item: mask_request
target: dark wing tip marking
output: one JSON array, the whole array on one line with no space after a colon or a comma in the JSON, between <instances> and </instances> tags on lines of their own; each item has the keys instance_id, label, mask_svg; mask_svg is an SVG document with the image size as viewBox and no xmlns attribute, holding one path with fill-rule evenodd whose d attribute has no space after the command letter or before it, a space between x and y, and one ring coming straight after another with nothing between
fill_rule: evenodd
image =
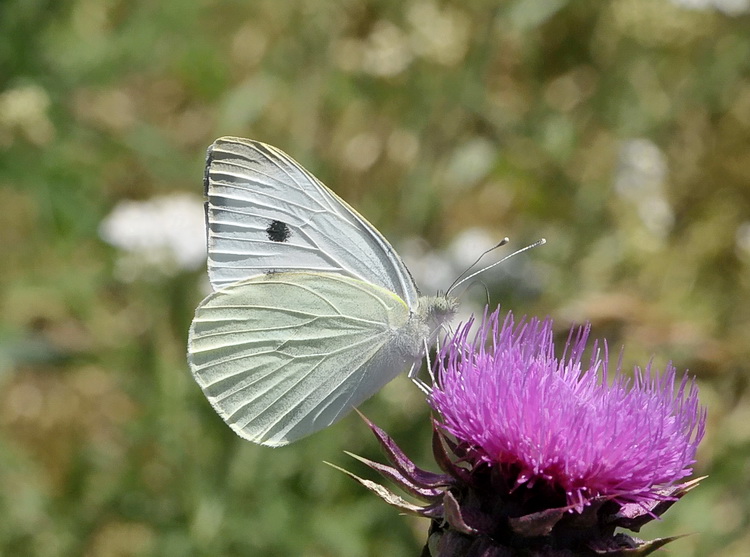
<instances>
[{"instance_id":1,"label":"dark wing tip marking","mask_svg":"<svg viewBox=\"0 0 750 557\"><path fill-rule=\"evenodd\" d=\"M291 230L287 224L278 220L273 220L268 225L266 229L266 233L269 240L276 242L283 243L288 241L291 235Z\"/></svg>"},{"instance_id":2,"label":"dark wing tip marking","mask_svg":"<svg viewBox=\"0 0 750 557\"><path fill-rule=\"evenodd\" d=\"M213 163L214 155L213 151L216 144L215 143L208 147L206 156L206 160L204 170L203 182L204 188L204 195L208 198L209 190L209 175L212 163Z\"/></svg>"}]
</instances>

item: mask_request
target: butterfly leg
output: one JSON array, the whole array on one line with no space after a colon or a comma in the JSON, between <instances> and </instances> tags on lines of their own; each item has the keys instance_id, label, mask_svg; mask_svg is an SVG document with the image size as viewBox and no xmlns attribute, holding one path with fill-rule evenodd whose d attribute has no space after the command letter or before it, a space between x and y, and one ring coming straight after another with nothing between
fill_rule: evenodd
<instances>
[{"instance_id":1,"label":"butterfly leg","mask_svg":"<svg viewBox=\"0 0 750 557\"><path fill-rule=\"evenodd\" d=\"M415 376L410 378L415 385L426 395L431 395L432 391L429 385L428 385L422 380Z\"/></svg>"},{"instance_id":2,"label":"butterfly leg","mask_svg":"<svg viewBox=\"0 0 750 557\"><path fill-rule=\"evenodd\" d=\"M431 361L429 354L429 348L425 340L425 352L427 355L427 366L432 385L436 385L436 380L433 369ZM438 334L435 339L436 347L436 355L440 355L441 351L440 346L440 334Z\"/></svg>"},{"instance_id":3,"label":"butterfly leg","mask_svg":"<svg viewBox=\"0 0 750 557\"><path fill-rule=\"evenodd\" d=\"M417 387L425 394L429 396L433 389L418 377L419 370L421 369L421 358L419 361L414 363L408 372L408 376ZM432 381L434 384L434 376L429 354L429 346L426 340L424 342L425 352L429 374Z\"/></svg>"}]
</instances>

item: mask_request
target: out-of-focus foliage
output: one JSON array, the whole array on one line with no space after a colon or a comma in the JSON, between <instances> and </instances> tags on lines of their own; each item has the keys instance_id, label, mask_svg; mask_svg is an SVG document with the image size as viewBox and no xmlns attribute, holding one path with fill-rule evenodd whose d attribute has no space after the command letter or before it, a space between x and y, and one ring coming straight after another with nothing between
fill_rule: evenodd
<instances>
[{"instance_id":1,"label":"out-of-focus foliage","mask_svg":"<svg viewBox=\"0 0 750 557\"><path fill-rule=\"evenodd\" d=\"M427 522L400 516L321 461L346 462L343 449L374 458L377 446L356 416L288 448L272 450L241 442L215 415L191 378L185 362L185 339L193 309L206 292L205 272L183 262L170 223L193 220L195 212L159 219L165 227L132 225L142 236L108 246L105 218L120 202L189 193L200 197L204 148L218 135L242 135L272 143L293 155L363 213L411 257L417 280L427 284L451 256L470 261L486 246L471 241L448 247L470 227L495 240L507 235L517 247L543 236L550 242L487 274L493 301L519 313L552 314L560 328L588 319L614 350L625 344L624 364L672 361L698 375L711 424L695 472L710 476L643 537L697 532L671 546L673 555L750 555L750 174L750 3L745 0L543 0L411 1L373 0L229 1L9 0L0 8L0 554L41 556L286 556L418 556ZM430 432L426 403L402 377L362 408L412 454L428 461ZM138 247L151 235L164 250L165 270L152 255L137 263Z\"/></svg>"}]
</instances>

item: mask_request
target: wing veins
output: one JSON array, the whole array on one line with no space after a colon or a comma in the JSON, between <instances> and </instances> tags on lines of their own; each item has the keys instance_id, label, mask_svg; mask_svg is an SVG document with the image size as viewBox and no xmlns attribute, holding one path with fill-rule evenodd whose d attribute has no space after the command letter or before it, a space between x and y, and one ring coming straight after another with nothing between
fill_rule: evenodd
<instances>
[{"instance_id":1,"label":"wing veins","mask_svg":"<svg viewBox=\"0 0 750 557\"><path fill-rule=\"evenodd\" d=\"M249 192L251 199L246 197L234 196L216 190L209 192L210 197L216 197L228 200L238 201L250 205L255 205L263 208L281 210L290 214L286 210L279 207L287 206L298 209L305 212L309 211L315 214L319 214L330 213L331 211L324 207L317 209L313 209L308 206L282 198L261 190L256 190L242 186L233 186L220 184L221 187L235 189ZM231 208L226 205L216 205L215 207L220 210L232 211L253 216L258 216L242 210L242 208ZM280 202L275 205L266 204L269 200ZM258 200L252 199L252 197L263 198L264 202L262 203Z\"/></svg>"},{"instance_id":2,"label":"wing veins","mask_svg":"<svg viewBox=\"0 0 750 557\"><path fill-rule=\"evenodd\" d=\"M290 337L269 349L249 354L244 354L212 360L208 365L195 366L201 369L207 369L215 365L219 365L258 355L278 352L286 345L296 342L310 340ZM337 338L354 336L358 336L364 334L370 339L375 339L387 334L388 329L384 327L379 329L371 327L357 327L357 328L345 330L337 330L333 336ZM199 348L193 348L193 354L205 354L212 351L226 349L231 347L246 346L250 346L268 341L262 339L258 341L247 341L236 343L227 343L217 347ZM318 355L317 353L305 354L292 354L279 352L291 360L304 359L309 356L314 356ZM237 330L232 332L214 333L200 336L200 340L220 336L224 334L236 334ZM338 349L328 353L338 353L350 348L350 344L342 348ZM364 323L371 326L372 322L362 320L359 324ZM367 331L375 333L368 336ZM292 328L299 328L299 326L293 326Z\"/></svg>"},{"instance_id":3,"label":"wing veins","mask_svg":"<svg viewBox=\"0 0 750 557\"><path fill-rule=\"evenodd\" d=\"M288 359L280 362L278 366L257 377L253 377L250 381L239 386L232 390L228 390L213 398L217 402L223 401L227 398L254 386L268 377L274 375L285 367L292 364L296 360L315 359L316 363L307 370L305 374L301 376L268 407L272 406L280 399L287 395L290 390L297 386L319 367L328 354L344 352L367 342L370 337L352 345L348 345L332 352L298 355L290 355L284 354ZM243 409L281 383L286 377L280 377L278 381L271 384L262 391L255 393L253 397L248 400L232 412L231 416ZM238 373L226 375L216 381L204 384L209 387L248 371L244 370ZM259 354L277 353L277 349L255 353ZM246 356L225 360L232 361ZM267 406L261 413L268 410Z\"/></svg>"},{"instance_id":4,"label":"wing veins","mask_svg":"<svg viewBox=\"0 0 750 557\"><path fill-rule=\"evenodd\" d=\"M245 170L245 174L249 173L264 176L272 181L285 185L294 185L296 189L305 194L308 198L313 199L304 185L295 179L292 175L278 160L283 161L292 167L298 170L302 170L303 177L307 179L309 185L313 186L313 190L317 193L324 191L319 188L319 182L308 172L300 165L286 156L282 156L280 151L266 153L259 149L257 144L252 144L252 149L261 156L281 173L286 176L287 180L284 180L271 175L260 169L260 164L254 163L241 154L236 153L223 150L222 152L232 154L240 159L222 160L221 163L226 165L238 167ZM247 164L243 163L246 159L250 162ZM237 176L237 178L245 178L245 176ZM269 155L271 154L275 155L275 159ZM218 168L213 170L219 172Z\"/></svg>"},{"instance_id":5,"label":"wing veins","mask_svg":"<svg viewBox=\"0 0 750 557\"><path fill-rule=\"evenodd\" d=\"M334 351L331 351L315 356L318 360L315 364L309 368L305 374L301 376L275 399L271 402L260 412L255 415L252 419L245 423L246 426L256 420L275 405L291 391L298 386L314 372L317 370L329 354L348 351L361 345L371 345L370 339L368 338L356 343L348 345ZM233 416L239 411L245 408L260 396L263 396L279 383L277 382L240 406L230 415ZM284 367L290 364L295 358L293 357L291 361L283 362L275 371L283 370ZM235 392L239 392L256 383L254 381ZM346 376L347 378L359 368L356 368ZM292 408L297 408L301 402L296 405ZM370 356L366 361L371 360ZM307 357L314 357L312 355Z\"/></svg>"},{"instance_id":6,"label":"wing veins","mask_svg":"<svg viewBox=\"0 0 750 557\"><path fill-rule=\"evenodd\" d=\"M347 403L342 405L338 413L337 411L331 420L332 424L343 413L348 412L350 408L348 403L357 392L357 388L344 390L336 387L332 388L322 383L312 391L311 395L320 391L326 386L326 394L322 396L315 406L307 415L315 412L316 419L320 417L325 410L329 408L342 394L348 391ZM361 365L357 366L352 366L350 371L342 378L345 381L364 368L366 369L377 353L382 348L382 344L379 349L372 352L365 358L361 360ZM287 410L286 415L290 415L294 411L300 409L304 401L300 400ZM276 435L283 435L287 433L299 424L302 421L298 419L294 424L286 427ZM274 424L266 428L262 435L266 435L271 428L279 424L276 421ZM367 374L361 372L357 385L358 387Z\"/></svg>"}]
</instances>

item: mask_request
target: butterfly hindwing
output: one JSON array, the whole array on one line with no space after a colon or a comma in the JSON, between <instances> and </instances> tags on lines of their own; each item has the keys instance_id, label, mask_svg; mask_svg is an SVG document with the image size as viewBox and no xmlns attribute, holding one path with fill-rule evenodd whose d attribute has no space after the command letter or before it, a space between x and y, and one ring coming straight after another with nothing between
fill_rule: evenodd
<instances>
[{"instance_id":1,"label":"butterfly hindwing","mask_svg":"<svg viewBox=\"0 0 750 557\"><path fill-rule=\"evenodd\" d=\"M332 424L378 390L412 363L422 349L420 335L411 333L409 308L402 299L377 285L330 273L289 272L259 276L214 292L198 308L190 331L189 360L194 376L214 408L239 435L254 442L272 446L284 445Z\"/></svg>"},{"instance_id":2,"label":"butterfly hindwing","mask_svg":"<svg viewBox=\"0 0 750 557\"><path fill-rule=\"evenodd\" d=\"M262 273L293 271L327 272L336 273L380 286L395 293L411 308L415 307L418 295L414 282L404 264L384 237L353 209L285 153L271 146L250 140L237 138L219 138L208 150L205 184L207 199L209 274L213 287L218 289Z\"/></svg>"}]
</instances>

